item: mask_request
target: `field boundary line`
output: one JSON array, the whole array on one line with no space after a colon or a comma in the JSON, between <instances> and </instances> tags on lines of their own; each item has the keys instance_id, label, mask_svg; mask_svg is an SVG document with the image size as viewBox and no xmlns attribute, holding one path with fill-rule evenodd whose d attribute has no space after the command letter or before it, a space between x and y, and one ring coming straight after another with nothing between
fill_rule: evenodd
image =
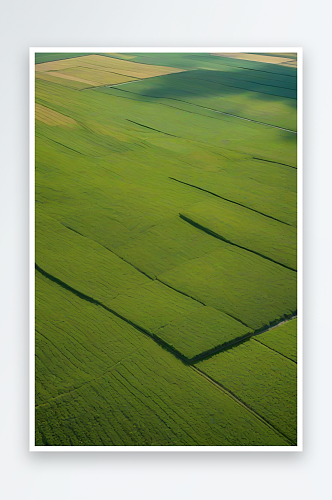
<instances>
[{"instance_id":1,"label":"field boundary line","mask_svg":"<svg viewBox=\"0 0 332 500\"><path fill-rule=\"evenodd\" d=\"M296 317L296 314L292 314L289 318L282 318L282 320L273 325L269 324L269 326L258 329L249 334L244 338L237 339L231 344L224 345L211 352L207 352L192 358L188 358L179 351L165 341L155 333L149 331L135 323L121 314L110 308L99 301L77 290L44 270L36 263L35 267L38 272L51 281L77 296L81 299L101 307L107 311L125 322L154 341L160 346L164 348L187 366L192 366L192 364L198 362L199 360L208 358L228 348L248 340L252 337L266 332L290 320ZM159 282L178 293L182 294L195 301L201 303L204 307L206 305L198 300L168 285L157 278L155 279ZM244 323L239 319L224 311L220 311L225 314L252 330L252 328Z\"/></svg>"},{"instance_id":2,"label":"field boundary line","mask_svg":"<svg viewBox=\"0 0 332 500\"><path fill-rule=\"evenodd\" d=\"M279 88L285 90L295 91L296 93L296 89L288 87L284 87L282 86L259 82L257 81L253 81L245 79L240 79L229 76L229 72L222 72L225 74L225 78L227 78L231 80L244 82L269 87ZM221 82L219 82L205 78L200 78L196 76L192 79L204 82L207 81L213 83L217 85L226 85ZM197 71L198 70L188 70L186 73ZM284 96L279 96L282 97ZM289 97L284 97L287 98Z\"/></svg>"},{"instance_id":3,"label":"field boundary line","mask_svg":"<svg viewBox=\"0 0 332 500\"><path fill-rule=\"evenodd\" d=\"M267 162L276 164L284 166L297 170L297 167L292 166L287 164L282 163L271 160L256 157L252 157L253 160L255 160Z\"/></svg>"},{"instance_id":4,"label":"field boundary line","mask_svg":"<svg viewBox=\"0 0 332 500\"><path fill-rule=\"evenodd\" d=\"M266 347L262 342L258 341L255 337L267 332L297 317L297 314L293 314L286 318L283 318L274 324L255 330L249 327L252 331L240 338L238 338L226 344L209 351L207 351L192 358L191 359L188 364L192 366L196 364L197 362L211 358L215 355L241 344L249 340L257 340L258 342ZM235 319L237 319L227 313L223 313ZM282 354L277 351L275 351L278 355L284 356ZM285 358L289 359L295 363L297 363L292 360L284 355Z\"/></svg>"},{"instance_id":5,"label":"field boundary line","mask_svg":"<svg viewBox=\"0 0 332 500\"><path fill-rule=\"evenodd\" d=\"M254 340L258 342L263 346L267 348L280 355L286 359L296 364L297 364L297 361L295 361L282 353L276 350L265 344L259 340L255 338L251 339Z\"/></svg>"},{"instance_id":6,"label":"field boundary line","mask_svg":"<svg viewBox=\"0 0 332 500\"><path fill-rule=\"evenodd\" d=\"M92 241L104 248L111 253L132 267L137 271L145 276L152 281L155 281L155 278L153 278L125 259L112 250L107 247L96 240L88 236L84 235L78 231L65 224L60 222L60 224L69 230L73 231L79 235Z\"/></svg>"},{"instance_id":7,"label":"field boundary line","mask_svg":"<svg viewBox=\"0 0 332 500\"><path fill-rule=\"evenodd\" d=\"M129 119L125 119L128 121L137 125L141 127L146 128L150 130L152 130L162 134L181 139L181 137L165 132L162 131L140 123L134 121Z\"/></svg>"},{"instance_id":8,"label":"field boundary line","mask_svg":"<svg viewBox=\"0 0 332 500\"><path fill-rule=\"evenodd\" d=\"M157 277L156 280L157 281L158 281L164 285L178 293L179 293L195 301L200 303L204 306L207 307L207 305L198 299L179 290L175 288L163 281ZM219 309L222 312L233 319L240 323L244 326L252 330L252 328L248 325L243 322L239 319L226 312ZM164 324L163 327L165 326Z\"/></svg>"},{"instance_id":9,"label":"field boundary line","mask_svg":"<svg viewBox=\"0 0 332 500\"><path fill-rule=\"evenodd\" d=\"M293 446L296 446L296 443L290 438L272 424L264 417L262 416L245 403L232 392L225 387L219 382L216 381L212 378L196 367L194 366L190 366L193 370L213 385L218 389L244 408L253 415L264 424L279 435L283 437L287 442Z\"/></svg>"},{"instance_id":10,"label":"field boundary line","mask_svg":"<svg viewBox=\"0 0 332 500\"><path fill-rule=\"evenodd\" d=\"M188 361L186 357L181 353L171 346L165 341L159 337L154 333L149 331L143 327L140 326L135 323L121 314L105 305L99 301L83 293L69 285L63 281L61 279L57 278L41 268L36 262L35 264L35 268L38 272L51 281L77 296L81 299L94 304L101 307L107 311L125 322L141 333L153 340L161 347L166 349L178 359L182 361L184 364L188 365Z\"/></svg>"},{"instance_id":11,"label":"field boundary line","mask_svg":"<svg viewBox=\"0 0 332 500\"><path fill-rule=\"evenodd\" d=\"M262 258L281 266L294 272L297 272L297 270L279 262L275 260L260 253L250 249L237 244L229 240L209 229L194 221L186 216L185 216L180 213L179 215L181 219L182 219L194 227L198 229L215 238L219 239L224 242L231 245L236 247L254 254Z\"/></svg>"},{"instance_id":12,"label":"field boundary line","mask_svg":"<svg viewBox=\"0 0 332 500\"><path fill-rule=\"evenodd\" d=\"M274 220L280 223L287 225L291 227L295 227L294 226L290 224L279 219L273 217L257 210L247 206L235 201L231 200L206 189L188 183L184 181L182 181L172 177L169 177L169 179L188 186L202 191L212 195L230 203L232 203L242 207L246 209L257 213L263 216Z\"/></svg>"}]
</instances>

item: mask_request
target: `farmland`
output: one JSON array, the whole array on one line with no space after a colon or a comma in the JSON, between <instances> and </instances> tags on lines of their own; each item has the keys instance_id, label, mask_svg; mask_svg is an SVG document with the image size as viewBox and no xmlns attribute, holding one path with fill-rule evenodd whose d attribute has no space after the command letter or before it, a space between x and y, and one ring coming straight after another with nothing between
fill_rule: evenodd
<instances>
[{"instance_id":1,"label":"farmland","mask_svg":"<svg viewBox=\"0 0 332 500\"><path fill-rule=\"evenodd\" d=\"M36 53L35 106L36 278L35 386L36 446L294 446L297 442L296 350L297 326L297 143L296 68L282 63L293 60L290 54L270 55L241 59L213 54L150 53L114 54Z\"/></svg>"}]
</instances>

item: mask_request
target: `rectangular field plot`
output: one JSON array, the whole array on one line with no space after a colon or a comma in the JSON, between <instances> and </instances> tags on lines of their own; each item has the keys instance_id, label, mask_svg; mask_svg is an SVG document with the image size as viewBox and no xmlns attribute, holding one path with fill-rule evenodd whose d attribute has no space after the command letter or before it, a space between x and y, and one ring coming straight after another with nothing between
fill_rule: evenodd
<instances>
[{"instance_id":1,"label":"rectangular field plot","mask_svg":"<svg viewBox=\"0 0 332 500\"><path fill-rule=\"evenodd\" d=\"M205 355L218 348L223 348L243 338L252 332L252 330L225 314L210 307L203 307L196 310L188 316L182 316L156 331L156 335L161 338L183 355L190 361L200 356Z\"/></svg>"},{"instance_id":2,"label":"rectangular field plot","mask_svg":"<svg viewBox=\"0 0 332 500\"><path fill-rule=\"evenodd\" d=\"M136 80L129 76L121 75L108 71L102 70L86 67L81 67L77 67L64 69L59 71L46 72L52 76L85 83L86 83L90 86L109 85L124 83Z\"/></svg>"},{"instance_id":3,"label":"rectangular field plot","mask_svg":"<svg viewBox=\"0 0 332 500\"><path fill-rule=\"evenodd\" d=\"M207 360L197 363L196 367L214 380L264 419L277 430L281 432L295 445L297 438L297 375L296 364L254 340L249 340L242 344L216 355Z\"/></svg>"},{"instance_id":4,"label":"rectangular field plot","mask_svg":"<svg viewBox=\"0 0 332 500\"><path fill-rule=\"evenodd\" d=\"M158 329L183 315L187 315L199 308L203 307L201 303L191 298L177 292L157 281L152 281L140 287L121 294L107 302L107 306L139 327L150 332L154 332Z\"/></svg>"},{"instance_id":5,"label":"rectangular field plot","mask_svg":"<svg viewBox=\"0 0 332 500\"><path fill-rule=\"evenodd\" d=\"M297 360L297 319L295 318L280 325L254 338L266 346L284 356L296 362Z\"/></svg>"},{"instance_id":6,"label":"rectangular field plot","mask_svg":"<svg viewBox=\"0 0 332 500\"><path fill-rule=\"evenodd\" d=\"M212 252L200 258L194 259L158 276L161 281L174 288L193 297L207 305L232 316L256 331L266 325L294 312L296 308L296 272L287 269L251 253L223 242L223 248Z\"/></svg>"},{"instance_id":7,"label":"rectangular field plot","mask_svg":"<svg viewBox=\"0 0 332 500\"><path fill-rule=\"evenodd\" d=\"M179 216L187 222L200 230L251 251L290 268L296 271L297 261L297 255L296 251L297 241L297 236L296 229L290 226L286 225L240 206L222 200L215 199L195 205L187 211L183 211Z\"/></svg>"}]
</instances>

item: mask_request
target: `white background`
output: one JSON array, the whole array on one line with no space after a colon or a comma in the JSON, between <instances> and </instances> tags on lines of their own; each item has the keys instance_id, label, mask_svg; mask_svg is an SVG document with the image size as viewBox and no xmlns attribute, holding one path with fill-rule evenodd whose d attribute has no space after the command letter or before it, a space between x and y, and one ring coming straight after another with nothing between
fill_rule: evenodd
<instances>
[{"instance_id":1,"label":"white background","mask_svg":"<svg viewBox=\"0 0 332 500\"><path fill-rule=\"evenodd\" d=\"M0 361L1 399L0 424L0 496L5 500L77 500L108 498L121 499L208 499L212 498L285 500L297 498L328 498L331 493L330 481L331 445L331 328L328 321L331 304L331 224L330 220L332 191L331 186L331 52L329 3L321 0L311 3L283 1L271 2L253 0L207 1L103 1L3 1L1 6L0 121L1 153L0 176L1 257L0 304L0 326L1 338ZM187 46L302 46L304 50L304 372L304 452L297 453L28 453L28 50L29 46Z\"/></svg>"}]
</instances>

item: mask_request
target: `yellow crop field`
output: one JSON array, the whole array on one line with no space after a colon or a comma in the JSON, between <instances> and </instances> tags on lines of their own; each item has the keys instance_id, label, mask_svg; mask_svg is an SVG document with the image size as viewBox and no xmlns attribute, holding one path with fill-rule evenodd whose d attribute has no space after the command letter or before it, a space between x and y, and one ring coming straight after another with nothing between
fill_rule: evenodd
<instances>
[{"instance_id":1,"label":"yellow crop field","mask_svg":"<svg viewBox=\"0 0 332 500\"><path fill-rule=\"evenodd\" d=\"M80 90L81 89L87 89L95 85L91 83L85 83L80 80L71 78L67 76L63 76L62 73L53 71L51 72L36 72L35 76L37 80L42 80L58 84L67 87Z\"/></svg>"},{"instance_id":2,"label":"yellow crop field","mask_svg":"<svg viewBox=\"0 0 332 500\"><path fill-rule=\"evenodd\" d=\"M53 126L63 125L64 126L74 127L77 126L77 122L71 118L67 116L53 110L37 103L35 105L35 118L40 121L48 125Z\"/></svg>"},{"instance_id":3,"label":"yellow crop field","mask_svg":"<svg viewBox=\"0 0 332 500\"><path fill-rule=\"evenodd\" d=\"M164 66L149 65L93 54L86 56L79 57L63 60L54 61L38 64L35 69L40 73L48 72L61 71L75 68L75 72L79 66L80 71L84 68L92 70L95 76L97 72L102 70L130 77L139 78L141 79L146 78L185 71L182 69ZM118 84L122 82L114 82Z\"/></svg>"},{"instance_id":4,"label":"yellow crop field","mask_svg":"<svg viewBox=\"0 0 332 500\"><path fill-rule=\"evenodd\" d=\"M52 75L70 79L76 81L78 81L89 84L94 86L112 84L117 84L124 83L130 81L136 80L134 77L126 76L102 69L102 70L84 67L73 67L75 68L70 68L59 71L52 72L48 72L48 74L52 73Z\"/></svg>"},{"instance_id":5,"label":"yellow crop field","mask_svg":"<svg viewBox=\"0 0 332 500\"><path fill-rule=\"evenodd\" d=\"M291 62L294 62L294 60L288 57L281 57L266 55L246 53L216 53L215 55L237 59L266 63L277 64L283 64Z\"/></svg>"}]
</instances>

